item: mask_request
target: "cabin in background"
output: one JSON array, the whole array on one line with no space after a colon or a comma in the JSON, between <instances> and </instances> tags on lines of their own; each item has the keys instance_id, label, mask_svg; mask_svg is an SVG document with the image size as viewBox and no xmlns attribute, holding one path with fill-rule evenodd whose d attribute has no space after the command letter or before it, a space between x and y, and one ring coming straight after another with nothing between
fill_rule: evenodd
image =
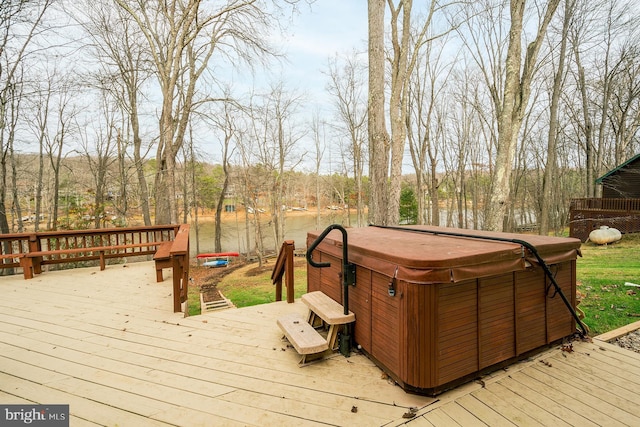
<instances>
[{"instance_id":1,"label":"cabin in background","mask_svg":"<svg viewBox=\"0 0 640 427\"><path fill-rule=\"evenodd\" d=\"M602 198L595 198L573 199L570 206L570 236L578 238L584 242L588 237L591 231L605 225L619 230L623 234L640 232L640 153L628 160L597 179L596 183L602 185Z\"/></svg>"},{"instance_id":2,"label":"cabin in background","mask_svg":"<svg viewBox=\"0 0 640 427\"><path fill-rule=\"evenodd\" d=\"M596 180L596 184L602 185L602 199L613 199L617 198L628 199L640 199L640 154L638 154Z\"/></svg>"}]
</instances>

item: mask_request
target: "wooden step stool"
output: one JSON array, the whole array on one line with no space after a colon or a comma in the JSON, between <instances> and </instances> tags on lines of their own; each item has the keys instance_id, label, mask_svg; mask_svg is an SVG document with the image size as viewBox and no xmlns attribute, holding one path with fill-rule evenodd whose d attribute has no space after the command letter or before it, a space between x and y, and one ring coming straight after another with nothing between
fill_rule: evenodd
<instances>
[{"instance_id":1,"label":"wooden step stool","mask_svg":"<svg viewBox=\"0 0 640 427\"><path fill-rule=\"evenodd\" d=\"M337 337L340 326L351 323L355 321L355 315L351 312L345 316L343 306L319 290L302 296L301 300L309 308L306 320L297 314L288 315L278 319L277 323L283 332L285 337L302 357L299 364L304 365L311 361L322 358L327 351L337 349ZM330 328L325 339L316 328L326 325Z\"/></svg>"}]
</instances>

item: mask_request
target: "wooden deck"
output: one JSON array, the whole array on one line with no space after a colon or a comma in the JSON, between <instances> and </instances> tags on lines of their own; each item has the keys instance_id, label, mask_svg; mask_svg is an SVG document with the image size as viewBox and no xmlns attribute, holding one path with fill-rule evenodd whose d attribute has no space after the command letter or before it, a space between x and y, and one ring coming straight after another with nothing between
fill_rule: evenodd
<instances>
[{"instance_id":1,"label":"wooden deck","mask_svg":"<svg viewBox=\"0 0 640 427\"><path fill-rule=\"evenodd\" d=\"M203 426L300 426L304 425L395 426L407 423L410 427L470 425L607 425L640 425L640 408L635 399L640 385L640 355L599 341L573 343L573 353L554 348L543 354L433 398L410 395L388 381L381 371L361 354L346 358L338 354L309 366L298 368L298 355L282 341L276 317L295 312L304 315L307 307L300 303L278 302L250 308L222 310L186 319L172 313L171 280L157 284L153 262L111 266L100 272L98 267L45 273L27 282L20 276L0 277L0 403L70 404L71 426L97 425L144 426L166 425ZM412 406L418 409L412 420L402 417Z\"/></svg>"}]
</instances>

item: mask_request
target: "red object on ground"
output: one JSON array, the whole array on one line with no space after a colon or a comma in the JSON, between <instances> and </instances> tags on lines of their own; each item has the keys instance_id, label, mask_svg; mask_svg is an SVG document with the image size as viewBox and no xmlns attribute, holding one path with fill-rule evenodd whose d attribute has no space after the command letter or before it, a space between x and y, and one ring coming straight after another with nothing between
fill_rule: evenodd
<instances>
[{"instance_id":1,"label":"red object on ground","mask_svg":"<svg viewBox=\"0 0 640 427\"><path fill-rule=\"evenodd\" d=\"M240 253L236 252L221 252L219 253L207 253L199 254L198 253L197 258L206 258L225 257L238 257Z\"/></svg>"}]
</instances>

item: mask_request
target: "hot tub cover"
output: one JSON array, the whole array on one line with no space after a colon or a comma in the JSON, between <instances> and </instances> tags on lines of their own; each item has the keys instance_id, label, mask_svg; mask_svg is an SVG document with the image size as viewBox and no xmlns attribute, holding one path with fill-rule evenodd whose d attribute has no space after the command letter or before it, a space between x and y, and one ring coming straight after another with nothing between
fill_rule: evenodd
<instances>
[{"instance_id":1,"label":"hot tub cover","mask_svg":"<svg viewBox=\"0 0 640 427\"><path fill-rule=\"evenodd\" d=\"M524 270L530 265L538 262L531 252L521 244L465 237L455 237L436 234L440 232L456 233L484 237L492 237L521 240L533 245L546 264L551 265L575 259L579 255L580 239L494 232L427 226L419 226L384 228L372 226L360 228L347 228L349 257L349 261L391 277L411 283L424 284L458 282L470 279ZM326 236L322 243L318 246L319 250L337 258L342 258L342 234L335 230ZM322 231L314 231L308 234L308 246Z\"/></svg>"}]
</instances>

